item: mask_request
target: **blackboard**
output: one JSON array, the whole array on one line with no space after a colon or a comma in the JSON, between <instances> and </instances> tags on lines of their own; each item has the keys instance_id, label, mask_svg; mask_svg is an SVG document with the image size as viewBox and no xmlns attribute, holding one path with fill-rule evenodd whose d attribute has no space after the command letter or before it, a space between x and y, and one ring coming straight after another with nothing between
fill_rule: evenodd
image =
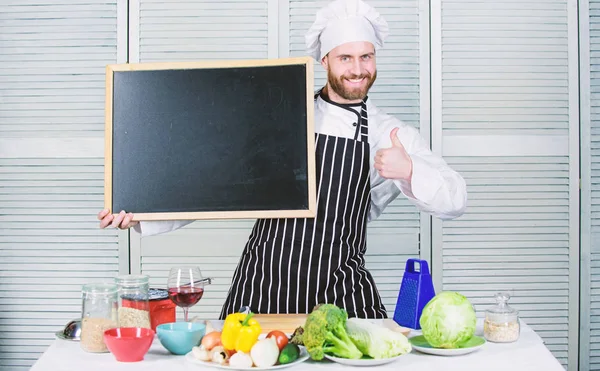
<instances>
[{"instance_id":1,"label":"blackboard","mask_svg":"<svg viewBox=\"0 0 600 371\"><path fill-rule=\"evenodd\" d=\"M316 207L314 148L313 66L310 57L244 61L116 64L106 66L105 207L116 213L122 210L134 213L134 220L207 219L280 217L315 217Z\"/></svg>"}]
</instances>

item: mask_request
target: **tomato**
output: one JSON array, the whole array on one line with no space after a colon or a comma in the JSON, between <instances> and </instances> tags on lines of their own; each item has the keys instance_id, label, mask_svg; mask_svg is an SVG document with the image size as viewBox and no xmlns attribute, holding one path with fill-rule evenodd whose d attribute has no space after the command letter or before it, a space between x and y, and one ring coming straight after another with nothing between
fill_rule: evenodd
<instances>
[{"instance_id":1,"label":"tomato","mask_svg":"<svg viewBox=\"0 0 600 371\"><path fill-rule=\"evenodd\" d=\"M273 330L267 334L267 338L271 337L275 337L276 342L280 352L288 343L288 339L287 335L283 332L278 330Z\"/></svg>"}]
</instances>

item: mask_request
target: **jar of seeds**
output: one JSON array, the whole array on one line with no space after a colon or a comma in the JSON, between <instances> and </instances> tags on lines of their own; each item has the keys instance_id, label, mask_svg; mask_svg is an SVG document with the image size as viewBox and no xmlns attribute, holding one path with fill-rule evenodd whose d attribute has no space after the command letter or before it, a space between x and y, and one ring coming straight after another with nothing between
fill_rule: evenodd
<instances>
[{"instance_id":1,"label":"jar of seeds","mask_svg":"<svg viewBox=\"0 0 600 371\"><path fill-rule=\"evenodd\" d=\"M119 327L128 327L151 328L150 319L149 288L149 276L145 275L123 275L116 277L116 281L119 291L118 319Z\"/></svg>"},{"instance_id":2,"label":"jar of seeds","mask_svg":"<svg viewBox=\"0 0 600 371\"><path fill-rule=\"evenodd\" d=\"M118 290L116 284L100 283L94 284L87 284L82 287L82 313L80 343L81 348L85 351L93 353L105 353L109 351L104 342L104 331L113 328L118 327L117 318L117 311L118 303L117 294Z\"/></svg>"},{"instance_id":3,"label":"jar of seeds","mask_svg":"<svg viewBox=\"0 0 600 371\"><path fill-rule=\"evenodd\" d=\"M520 335L520 326L518 314L518 311L508 305L508 301L511 296L507 293L498 293L495 295L496 305L486 311L484 323L484 335L485 339L491 342L502 343L507 343L517 341Z\"/></svg>"}]
</instances>

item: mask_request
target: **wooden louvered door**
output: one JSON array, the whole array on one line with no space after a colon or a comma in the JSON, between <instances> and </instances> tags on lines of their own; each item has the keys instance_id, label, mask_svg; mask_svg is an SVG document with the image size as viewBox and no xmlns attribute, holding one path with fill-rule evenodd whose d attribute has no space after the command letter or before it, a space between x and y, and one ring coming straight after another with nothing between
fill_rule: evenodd
<instances>
[{"instance_id":1,"label":"wooden louvered door","mask_svg":"<svg viewBox=\"0 0 600 371\"><path fill-rule=\"evenodd\" d=\"M577 56L577 1L565 0L525 1L482 1L438 0L432 3L432 127L433 149L441 152L452 166L463 174L469 187L468 213L457 220L433 223L433 261L436 289L460 291L471 299L480 315L494 303L493 294L499 291L508 291L513 297L509 302L521 312L523 320L533 327L560 362L571 369L577 368L577 352L579 255L578 248L578 180L579 159L577 146L579 137Z\"/></svg>"},{"instance_id":2,"label":"wooden louvered door","mask_svg":"<svg viewBox=\"0 0 600 371\"><path fill-rule=\"evenodd\" d=\"M94 215L103 208L104 146L104 81L106 64L126 61L126 3L117 0L76 2L68 1L13 0L0 2L0 297L0 370L27 370L55 339L54 334L70 321L81 317L81 285L110 278L128 270L126 232L100 231Z\"/></svg>"}]
</instances>

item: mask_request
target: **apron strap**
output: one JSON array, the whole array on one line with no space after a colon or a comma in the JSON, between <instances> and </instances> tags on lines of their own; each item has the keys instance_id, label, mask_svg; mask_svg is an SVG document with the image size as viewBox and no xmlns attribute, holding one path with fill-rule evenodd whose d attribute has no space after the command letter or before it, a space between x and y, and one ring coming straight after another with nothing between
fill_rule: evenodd
<instances>
[{"instance_id":1,"label":"apron strap","mask_svg":"<svg viewBox=\"0 0 600 371\"><path fill-rule=\"evenodd\" d=\"M368 142L368 117L366 103L366 97L361 103L361 109L359 122L357 126L354 138L355 141Z\"/></svg>"}]
</instances>

